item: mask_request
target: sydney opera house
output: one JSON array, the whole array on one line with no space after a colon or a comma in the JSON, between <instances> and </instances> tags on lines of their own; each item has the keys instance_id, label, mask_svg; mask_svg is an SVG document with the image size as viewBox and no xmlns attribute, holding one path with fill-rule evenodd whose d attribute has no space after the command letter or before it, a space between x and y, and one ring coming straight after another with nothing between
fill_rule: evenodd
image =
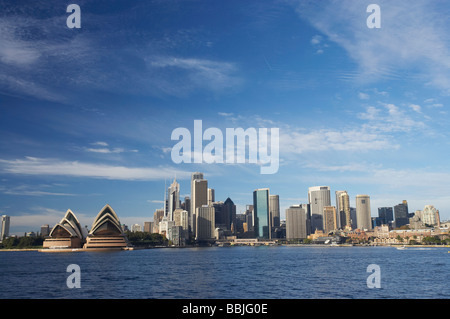
<instances>
[{"instance_id":1,"label":"sydney opera house","mask_svg":"<svg viewBox=\"0 0 450 319\"><path fill-rule=\"evenodd\" d=\"M55 225L49 234L49 238L45 239L43 246L45 248L50 248L54 249L59 248L81 248L85 241L87 234L87 230L84 228L82 228L77 218L73 212L69 208L65 215L59 223Z\"/></svg>"},{"instance_id":2,"label":"sydney opera house","mask_svg":"<svg viewBox=\"0 0 450 319\"><path fill-rule=\"evenodd\" d=\"M84 228L82 228L75 214L69 209L61 221L55 225L43 245L44 249L68 249L99 250L122 249L126 249L130 248L126 236L123 232L119 219L117 215L110 205L105 205L97 215L89 232Z\"/></svg>"}]
</instances>

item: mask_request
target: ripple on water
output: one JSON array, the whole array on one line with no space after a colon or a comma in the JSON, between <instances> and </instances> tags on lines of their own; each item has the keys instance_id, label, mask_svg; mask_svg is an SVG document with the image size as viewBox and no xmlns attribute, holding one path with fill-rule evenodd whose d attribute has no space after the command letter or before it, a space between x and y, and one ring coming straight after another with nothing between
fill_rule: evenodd
<instances>
[{"instance_id":1,"label":"ripple on water","mask_svg":"<svg viewBox=\"0 0 450 319\"><path fill-rule=\"evenodd\" d=\"M399 251L395 249L382 247L317 248L313 247L281 247L252 247L163 249L141 250L100 254L79 252L72 254L46 254L34 252L2 252L0 263L0 298L257 298L284 298L288 299L305 298L450 298L450 289L446 280L450 272L450 260L446 250L423 250ZM79 264L81 269L81 289L68 289L66 285L67 276L66 267L72 263ZM369 289L365 281L370 274L366 272L368 264L379 264L381 271L381 289Z\"/></svg>"}]
</instances>

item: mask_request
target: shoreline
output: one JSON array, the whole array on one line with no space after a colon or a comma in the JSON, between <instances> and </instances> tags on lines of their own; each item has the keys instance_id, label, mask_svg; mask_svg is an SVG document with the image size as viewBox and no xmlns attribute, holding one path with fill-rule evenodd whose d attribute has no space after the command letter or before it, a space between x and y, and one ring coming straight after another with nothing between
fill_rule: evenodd
<instances>
[{"instance_id":1,"label":"shoreline","mask_svg":"<svg viewBox=\"0 0 450 319\"><path fill-rule=\"evenodd\" d=\"M353 244L339 244L335 245L313 244L289 244L267 245L252 245L241 244L237 245L229 245L221 246L217 245L209 246L167 246L145 247L129 247L124 249L122 248L118 249L104 248L92 248L88 249L80 248L65 248L59 249L37 248L22 248L0 249L0 252L34 251L51 253L56 252L67 252L106 251L121 251L153 249L161 249L166 248L170 249L183 248L204 248L217 247L226 248L247 246L252 247L265 247L263 246L272 247L276 246L289 247L312 247L316 248L349 247L391 247L396 248L405 246L405 249L412 248L450 248L450 245L414 245L392 244L385 245Z\"/></svg>"}]
</instances>

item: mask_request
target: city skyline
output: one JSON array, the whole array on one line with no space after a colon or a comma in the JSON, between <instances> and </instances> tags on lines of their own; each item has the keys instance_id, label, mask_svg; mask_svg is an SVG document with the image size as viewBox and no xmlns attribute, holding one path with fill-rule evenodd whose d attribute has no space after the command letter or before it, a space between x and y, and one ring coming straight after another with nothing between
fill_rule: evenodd
<instances>
[{"instance_id":1,"label":"city skyline","mask_svg":"<svg viewBox=\"0 0 450 319\"><path fill-rule=\"evenodd\" d=\"M1 12L0 86L0 215L11 216L10 234L20 234L60 220L68 209L73 209L83 225L89 225L100 208L109 203L129 226L150 220L155 210L163 207L165 189L176 177L180 200L191 194L191 172L203 172L217 201L233 200L237 213L243 213L252 202L252 191L266 187L279 196L280 218L285 219L286 208L308 202L308 188L322 185L331 187L331 204L335 205L335 191L348 191L351 207L356 207L356 195L369 194L372 216L376 216L379 207L393 207L407 200L411 213L432 204L438 209L442 220L450 219L450 164L445 159L449 156L450 42L447 23L450 7L445 1L383 1L376 2L381 9L381 28L369 28L367 7L374 1L274 1L242 2L174 1L131 4L114 0L108 4L80 1L82 27L71 29L67 26L67 4L50 1L9 2ZM177 144L170 136L176 128L186 128L194 136L194 123L200 119L204 129L215 128L222 132L229 128L279 128L279 169L274 175L260 174L262 164L249 163L173 163L170 150Z\"/></svg>"},{"instance_id":2,"label":"city skyline","mask_svg":"<svg viewBox=\"0 0 450 319\"><path fill-rule=\"evenodd\" d=\"M314 201L318 199L312 196L305 202L292 204L282 209L279 208L279 220L286 222L288 213L294 209L306 210L310 216L310 232L314 233L315 229L326 233L332 231L339 229L345 229L345 225L350 221L353 229L373 229L373 223L375 218L382 218L384 224L395 221L396 228L409 223L409 219L408 212L413 215L419 213L422 219L422 214L425 221L433 220L435 211L439 211L439 208L435 208L433 204L426 204L422 207L408 210L408 201L404 200L394 205L385 205L374 209L370 203L370 195L354 195L354 205L352 206L351 196L346 191L339 190L335 191L336 199L341 198L343 205L342 212L339 211L339 202L331 202L331 186L313 186L308 188L308 193L326 191L325 201L320 214L320 224L314 224ZM148 222L154 222L154 217L158 210L163 218L168 221L175 221L175 210L186 211L178 206L187 203L183 200L189 199L190 203L190 209L194 208L192 201L191 194L180 196L180 186L175 177L173 181L166 189L162 206L151 213L140 222L134 223L131 218L129 223L122 222L123 225L128 227L139 226L142 231ZM263 231L263 227L274 228L274 219L277 215L272 215L274 208L271 200L276 199L275 203L279 204L280 194L270 194L270 188L259 188L252 191L253 196L253 200L245 205L245 210L236 211L236 214L245 214L249 206L257 208L256 202L259 202L257 194L262 192L266 194L263 202L268 201L263 210L263 225L260 231L255 232L255 238L264 238L269 239L270 235L267 230ZM195 172L191 174L191 186L195 189L200 185L203 195L208 196L203 199L201 204L194 210L216 208L218 203L225 204L229 201L235 204L230 197L211 201L209 199L209 194L215 192L215 189L207 188L208 180L202 172ZM186 216L186 222L194 238L197 238L196 220L197 216L189 211L189 215ZM335 218L333 225L335 226L328 229L326 213L332 208L333 214L327 216ZM93 217L82 215L80 219L85 227L88 227L87 220ZM398 207L406 207L405 214L393 214ZM50 221L38 227L40 229L44 226L50 225L50 230L53 226ZM390 218L386 218L386 209L391 209ZM23 232L14 233L9 232L10 235L23 235ZM258 213L253 210L254 218L258 219ZM355 215L350 216L350 208L353 209ZM8 218L8 230L10 226L10 216L6 215ZM440 221L449 221L441 215ZM171 193L176 189L176 195L172 197ZM208 214L214 214L214 210L210 211L208 209ZM34 229L28 229L27 232L34 232ZM174 211L170 212L171 207L175 207ZM208 234L213 234L213 228ZM264 232L265 235L260 235L259 232ZM358 205L363 206L363 208L358 208ZM347 217L346 209L349 210ZM318 196L323 198L323 194ZM347 198L347 200L342 200L342 198ZM433 214L427 215L431 211Z\"/></svg>"}]
</instances>

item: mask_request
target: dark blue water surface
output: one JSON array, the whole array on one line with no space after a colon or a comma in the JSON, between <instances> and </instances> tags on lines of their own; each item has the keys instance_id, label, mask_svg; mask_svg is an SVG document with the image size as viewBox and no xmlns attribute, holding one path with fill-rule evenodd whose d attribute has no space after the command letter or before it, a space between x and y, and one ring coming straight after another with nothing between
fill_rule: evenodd
<instances>
[{"instance_id":1,"label":"dark blue water surface","mask_svg":"<svg viewBox=\"0 0 450 319\"><path fill-rule=\"evenodd\" d=\"M159 298L242 299L253 298L257 299L340 298L400 298L405 299L416 298L435 299L450 298L450 286L448 281L450 272L450 257L449 248L410 248L403 250L387 247L303 247L275 246L271 247L226 247L140 250L130 251L98 252L46 253L34 251L22 251L0 252L0 298ZM65 272L69 264L78 264L81 270L81 288L68 289L66 282L71 273ZM366 271L369 264L378 264L381 274L381 288L368 288L367 279L371 274Z\"/></svg>"}]
</instances>

